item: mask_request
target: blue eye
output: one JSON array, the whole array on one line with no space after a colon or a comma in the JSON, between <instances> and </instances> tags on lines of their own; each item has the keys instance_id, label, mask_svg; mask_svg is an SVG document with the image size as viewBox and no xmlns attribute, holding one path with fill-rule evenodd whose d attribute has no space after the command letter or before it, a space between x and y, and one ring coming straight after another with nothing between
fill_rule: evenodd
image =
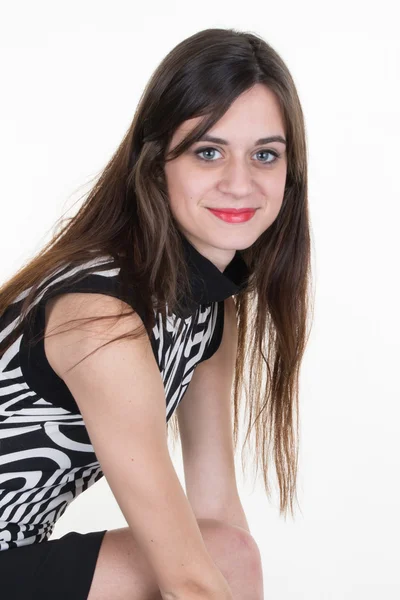
<instances>
[{"instance_id":1,"label":"blue eye","mask_svg":"<svg viewBox=\"0 0 400 600\"><path fill-rule=\"evenodd\" d=\"M201 156L201 154L211 151L212 152L220 152L216 148L210 147L205 147L197 149L194 153L199 159L205 162L215 162L214 160L210 160ZM258 154L268 154L274 157L274 160L264 161L259 161L264 164L270 165L276 162L280 157L278 153L270 150L264 149L265 150L260 150L255 153Z\"/></svg>"}]
</instances>

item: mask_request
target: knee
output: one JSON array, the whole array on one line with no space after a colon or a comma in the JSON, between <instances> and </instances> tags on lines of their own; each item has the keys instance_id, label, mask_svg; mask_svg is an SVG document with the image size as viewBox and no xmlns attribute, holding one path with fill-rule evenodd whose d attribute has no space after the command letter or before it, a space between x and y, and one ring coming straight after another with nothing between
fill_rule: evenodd
<instances>
[{"instance_id":1,"label":"knee","mask_svg":"<svg viewBox=\"0 0 400 600\"><path fill-rule=\"evenodd\" d=\"M234 598L257 600L263 599L263 578L261 556L257 543L249 532L243 529L215 519L197 519L207 549L229 584Z\"/></svg>"},{"instance_id":2,"label":"knee","mask_svg":"<svg viewBox=\"0 0 400 600\"><path fill-rule=\"evenodd\" d=\"M236 561L240 564L258 570L261 566L261 557L259 548L253 536L246 530L217 519L199 518L198 523L204 539L209 541L230 559Z\"/></svg>"}]
</instances>

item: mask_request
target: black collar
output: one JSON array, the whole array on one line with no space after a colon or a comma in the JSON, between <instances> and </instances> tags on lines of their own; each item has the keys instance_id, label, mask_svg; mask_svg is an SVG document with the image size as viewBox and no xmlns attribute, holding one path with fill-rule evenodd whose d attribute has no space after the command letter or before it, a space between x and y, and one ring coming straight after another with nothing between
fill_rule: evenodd
<instances>
[{"instance_id":1,"label":"black collar","mask_svg":"<svg viewBox=\"0 0 400 600\"><path fill-rule=\"evenodd\" d=\"M195 302L201 304L220 301L238 293L242 288L246 287L248 280L249 270L239 250L236 251L235 255L222 273L209 259L208 259L199 252L179 230L183 245L184 252L187 260L190 272L192 291Z\"/></svg>"}]
</instances>

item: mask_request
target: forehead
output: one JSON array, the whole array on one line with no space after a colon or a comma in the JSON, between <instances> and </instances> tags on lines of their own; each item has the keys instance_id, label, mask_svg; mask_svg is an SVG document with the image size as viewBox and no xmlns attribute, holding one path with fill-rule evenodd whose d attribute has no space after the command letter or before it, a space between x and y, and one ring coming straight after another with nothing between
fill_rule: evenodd
<instances>
[{"instance_id":1,"label":"forehead","mask_svg":"<svg viewBox=\"0 0 400 600\"><path fill-rule=\"evenodd\" d=\"M272 135L285 135L285 127L281 107L275 93L263 84L258 84L237 97L225 113L211 128L209 132L221 137L229 138L229 140L250 139ZM189 119L180 124L174 133L172 141L178 143L195 128L204 117L200 116Z\"/></svg>"}]
</instances>

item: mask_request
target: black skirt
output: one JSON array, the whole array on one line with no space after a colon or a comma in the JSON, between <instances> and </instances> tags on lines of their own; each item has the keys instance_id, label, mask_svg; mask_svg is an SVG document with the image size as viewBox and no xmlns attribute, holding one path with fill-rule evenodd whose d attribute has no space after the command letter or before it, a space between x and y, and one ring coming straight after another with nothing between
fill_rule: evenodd
<instances>
[{"instance_id":1,"label":"black skirt","mask_svg":"<svg viewBox=\"0 0 400 600\"><path fill-rule=\"evenodd\" d=\"M101 544L107 530L85 533L71 532L57 539L6 550L0 551L0 587L2 600L87 600L94 573Z\"/></svg>"}]
</instances>

